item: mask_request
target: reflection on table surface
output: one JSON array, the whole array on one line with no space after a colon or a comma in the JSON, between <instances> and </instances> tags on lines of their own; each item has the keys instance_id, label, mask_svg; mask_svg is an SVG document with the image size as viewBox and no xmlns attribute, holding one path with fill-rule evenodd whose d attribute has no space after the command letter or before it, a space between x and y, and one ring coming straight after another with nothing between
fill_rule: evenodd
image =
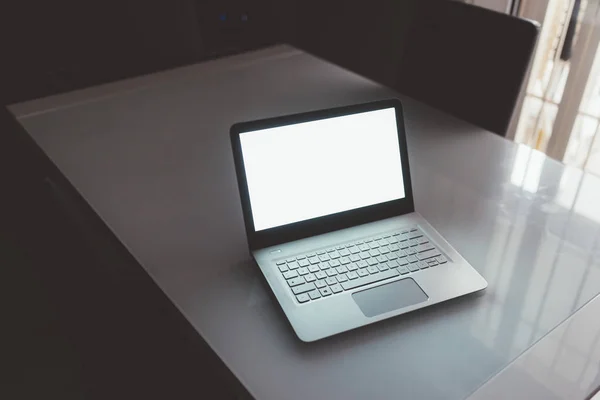
<instances>
[{"instance_id":1,"label":"reflection on table surface","mask_svg":"<svg viewBox=\"0 0 600 400\"><path fill-rule=\"evenodd\" d=\"M512 398L519 399L586 399L596 391L600 385L600 374L598 368L600 359L600 297L596 297L575 314L568 319L523 354L512 364L498 374L471 396L468 400ZM598 394L595 399L600 398Z\"/></svg>"},{"instance_id":2,"label":"reflection on table surface","mask_svg":"<svg viewBox=\"0 0 600 400\"><path fill-rule=\"evenodd\" d=\"M503 357L513 359L546 334L597 294L600 288L600 178L558 164L549 160L541 153L519 145L512 154L506 154L501 166L491 168L489 179L506 182L501 189L489 192L465 180L463 186L457 176L447 176L442 168L432 167L416 179L426 179L435 190L435 195L448 197L449 204L436 203L438 209L430 210L428 206L423 213L458 249L479 270L489 283L484 304L480 303L470 328L472 337ZM561 334L548 339L544 355L547 359L537 363L536 378L544 382L561 382L560 387L571 385L587 389L599 375L600 337L600 317L593 326L570 326ZM460 230L470 239L479 238L474 244L461 239ZM444 219L442 215L451 215L451 220Z\"/></svg>"}]
</instances>

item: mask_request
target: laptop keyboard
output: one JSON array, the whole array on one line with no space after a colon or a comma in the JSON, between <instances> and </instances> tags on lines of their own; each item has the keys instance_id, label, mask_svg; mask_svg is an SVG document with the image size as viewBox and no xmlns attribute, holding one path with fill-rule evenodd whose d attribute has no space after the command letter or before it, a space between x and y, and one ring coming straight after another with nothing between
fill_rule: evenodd
<instances>
[{"instance_id":1,"label":"laptop keyboard","mask_svg":"<svg viewBox=\"0 0 600 400\"><path fill-rule=\"evenodd\" d=\"M298 303L305 303L334 295L376 282L382 281L402 275L408 275L427 268L433 268L448 261L417 227L406 229L344 244L276 262L278 268Z\"/></svg>"}]
</instances>

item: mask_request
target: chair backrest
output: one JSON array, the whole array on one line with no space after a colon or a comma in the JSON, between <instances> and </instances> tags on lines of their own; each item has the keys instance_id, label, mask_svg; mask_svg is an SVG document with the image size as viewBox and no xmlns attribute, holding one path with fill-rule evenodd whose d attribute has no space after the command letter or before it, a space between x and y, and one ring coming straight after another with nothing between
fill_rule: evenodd
<instances>
[{"instance_id":1,"label":"chair backrest","mask_svg":"<svg viewBox=\"0 0 600 400\"><path fill-rule=\"evenodd\" d=\"M295 26L291 29L289 40L293 45L397 90L402 93L501 135L506 134L537 40L539 28L536 23L456 1L446 0L371 0L367 2L351 2L339 0L316 2L305 0L297 4Z\"/></svg>"}]
</instances>

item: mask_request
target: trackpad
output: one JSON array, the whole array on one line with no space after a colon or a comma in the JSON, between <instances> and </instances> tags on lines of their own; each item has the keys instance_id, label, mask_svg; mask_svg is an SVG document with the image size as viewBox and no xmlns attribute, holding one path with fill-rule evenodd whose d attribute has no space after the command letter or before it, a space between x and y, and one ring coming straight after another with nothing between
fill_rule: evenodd
<instances>
[{"instance_id":1,"label":"trackpad","mask_svg":"<svg viewBox=\"0 0 600 400\"><path fill-rule=\"evenodd\" d=\"M408 278L351 294L353 298L365 316L370 317L426 301L429 298L416 282L411 278Z\"/></svg>"}]
</instances>

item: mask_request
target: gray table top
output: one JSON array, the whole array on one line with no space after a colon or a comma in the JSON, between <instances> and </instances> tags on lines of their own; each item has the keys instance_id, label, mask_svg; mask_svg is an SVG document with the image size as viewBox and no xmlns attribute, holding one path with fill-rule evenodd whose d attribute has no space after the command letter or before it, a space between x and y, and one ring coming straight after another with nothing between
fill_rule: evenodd
<instances>
[{"instance_id":1,"label":"gray table top","mask_svg":"<svg viewBox=\"0 0 600 400\"><path fill-rule=\"evenodd\" d=\"M588 399L600 386L600 317L600 296L597 296L518 357L515 361L491 379L474 393L468 400L501 400L505 399L518 400L554 400L563 399L567 400Z\"/></svg>"},{"instance_id":2,"label":"gray table top","mask_svg":"<svg viewBox=\"0 0 600 400\"><path fill-rule=\"evenodd\" d=\"M551 160L545 156L401 96L370 81L285 45L10 107L20 122L252 395L264 399L365 398L394 398L463 399L475 390L600 291L599 208L600 179ZM404 102L416 208L490 283L486 291L310 344L300 343L266 290L248 254L228 132L234 122L379 99L398 95Z\"/></svg>"}]
</instances>

